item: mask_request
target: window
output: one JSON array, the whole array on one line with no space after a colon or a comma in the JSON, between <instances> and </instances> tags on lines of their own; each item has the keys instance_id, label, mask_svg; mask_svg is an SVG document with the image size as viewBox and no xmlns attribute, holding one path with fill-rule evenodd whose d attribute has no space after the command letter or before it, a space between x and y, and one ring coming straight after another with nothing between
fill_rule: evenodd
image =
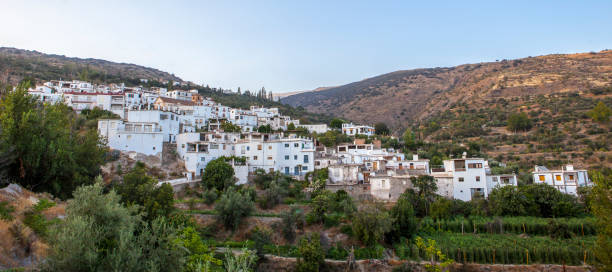
<instances>
[{"instance_id":1,"label":"window","mask_svg":"<svg viewBox=\"0 0 612 272\"><path fill-rule=\"evenodd\" d=\"M257 150L262 150L262 145L258 145L257 148Z\"/></svg>"},{"instance_id":2,"label":"window","mask_svg":"<svg viewBox=\"0 0 612 272\"><path fill-rule=\"evenodd\" d=\"M290 173L290 171L289 167L285 167L284 170L285 174L289 175Z\"/></svg>"},{"instance_id":3,"label":"window","mask_svg":"<svg viewBox=\"0 0 612 272\"><path fill-rule=\"evenodd\" d=\"M498 178L496 177L492 177L492 181L495 182L499 181L498 180Z\"/></svg>"},{"instance_id":4,"label":"window","mask_svg":"<svg viewBox=\"0 0 612 272\"><path fill-rule=\"evenodd\" d=\"M569 175L569 180L574 180L574 175Z\"/></svg>"},{"instance_id":5,"label":"window","mask_svg":"<svg viewBox=\"0 0 612 272\"><path fill-rule=\"evenodd\" d=\"M480 176L476 176L476 182L480 182Z\"/></svg>"},{"instance_id":6,"label":"window","mask_svg":"<svg viewBox=\"0 0 612 272\"><path fill-rule=\"evenodd\" d=\"M545 176L543 175L539 175L538 179L539 177L539 181L545 181Z\"/></svg>"},{"instance_id":7,"label":"window","mask_svg":"<svg viewBox=\"0 0 612 272\"><path fill-rule=\"evenodd\" d=\"M561 181L561 175L556 175L555 178L557 181Z\"/></svg>"},{"instance_id":8,"label":"window","mask_svg":"<svg viewBox=\"0 0 612 272\"><path fill-rule=\"evenodd\" d=\"M257 156L253 156L253 160L257 160L259 158Z\"/></svg>"},{"instance_id":9,"label":"window","mask_svg":"<svg viewBox=\"0 0 612 272\"><path fill-rule=\"evenodd\" d=\"M304 163L308 163L309 161L309 156L308 155L304 155Z\"/></svg>"},{"instance_id":10,"label":"window","mask_svg":"<svg viewBox=\"0 0 612 272\"><path fill-rule=\"evenodd\" d=\"M482 163L469 163L468 166L468 168L482 168Z\"/></svg>"},{"instance_id":11,"label":"window","mask_svg":"<svg viewBox=\"0 0 612 272\"><path fill-rule=\"evenodd\" d=\"M269 160L273 160L273 157L272 156L268 156L267 159Z\"/></svg>"},{"instance_id":12,"label":"window","mask_svg":"<svg viewBox=\"0 0 612 272\"><path fill-rule=\"evenodd\" d=\"M247 146L246 149L248 152L250 150L250 146Z\"/></svg>"},{"instance_id":13,"label":"window","mask_svg":"<svg viewBox=\"0 0 612 272\"><path fill-rule=\"evenodd\" d=\"M201 157L201 161L203 162L207 160L206 159L205 157Z\"/></svg>"},{"instance_id":14,"label":"window","mask_svg":"<svg viewBox=\"0 0 612 272\"><path fill-rule=\"evenodd\" d=\"M294 147L299 147L299 144L298 143L294 143Z\"/></svg>"},{"instance_id":15,"label":"window","mask_svg":"<svg viewBox=\"0 0 612 272\"><path fill-rule=\"evenodd\" d=\"M285 160L289 160L289 155L285 155Z\"/></svg>"},{"instance_id":16,"label":"window","mask_svg":"<svg viewBox=\"0 0 612 272\"><path fill-rule=\"evenodd\" d=\"M307 166L303 166L302 169L302 170L307 171L308 169L308 167Z\"/></svg>"},{"instance_id":17,"label":"window","mask_svg":"<svg viewBox=\"0 0 612 272\"><path fill-rule=\"evenodd\" d=\"M283 145L287 148L290 146L288 145L290 144L286 143Z\"/></svg>"},{"instance_id":18,"label":"window","mask_svg":"<svg viewBox=\"0 0 612 272\"><path fill-rule=\"evenodd\" d=\"M296 155L294 155L294 160L297 160L298 158L298 156Z\"/></svg>"},{"instance_id":19,"label":"window","mask_svg":"<svg viewBox=\"0 0 612 272\"><path fill-rule=\"evenodd\" d=\"M464 182L464 178L463 177L459 177L458 180L460 182Z\"/></svg>"},{"instance_id":20,"label":"window","mask_svg":"<svg viewBox=\"0 0 612 272\"><path fill-rule=\"evenodd\" d=\"M271 144L270 146L269 144L268 149L271 150L272 148Z\"/></svg>"}]
</instances>

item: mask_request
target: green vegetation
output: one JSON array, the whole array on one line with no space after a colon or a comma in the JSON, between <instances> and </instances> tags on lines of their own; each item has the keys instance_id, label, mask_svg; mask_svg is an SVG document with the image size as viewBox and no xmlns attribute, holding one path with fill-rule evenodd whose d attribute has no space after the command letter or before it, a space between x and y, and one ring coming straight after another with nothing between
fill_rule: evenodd
<instances>
[{"instance_id":1,"label":"green vegetation","mask_svg":"<svg viewBox=\"0 0 612 272\"><path fill-rule=\"evenodd\" d=\"M325 254L321 246L320 241L320 237L318 233L313 233L301 239L298 246L298 251L299 257L297 263L296 272L309 272L318 271L323 267L324 263Z\"/></svg>"},{"instance_id":2,"label":"green vegetation","mask_svg":"<svg viewBox=\"0 0 612 272\"><path fill-rule=\"evenodd\" d=\"M1 220L10 221L13 219L12 212L16 211L15 210L15 208L6 201L1 201L0 204L0 218Z\"/></svg>"},{"instance_id":3,"label":"green vegetation","mask_svg":"<svg viewBox=\"0 0 612 272\"><path fill-rule=\"evenodd\" d=\"M144 164L138 163L131 171L124 175L122 183L115 186L116 191L121 197L121 202L127 205L132 205L136 204L144 213L144 217L147 221L151 221L158 217L168 217L174 210L174 195L172 187L167 183L157 186L158 181L150 176L146 173Z\"/></svg>"},{"instance_id":4,"label":"green vegetation","mask_svg":"<svg viewBox=\"0 0 612 272\"><path fill-rule=\"evenodd\" d=\"M591 209L596 217L597 219L597 230L598 234L594 249L597 266L603 271L607 271L612 270L612 186L612 174L610 170L606 173L595 172L592 176L594 184L595 184L592 191L592 200L590 201Z\"/></svg>"},{"instance_id":5,"label":"green vegetation","mask_svg":"<svg viewBox=\"0 0 612 272\"><path fill-rule=\"evenodd\" d=\"M605 105L602 101L599 101L597 105L590 111L586 113L596 122L602 123L609 122L610 118L612 114L612 109L611 109Z\"/></svg>"},{"instance_id":6,"label":"green vegetation","mask_svg":"<svg viewBox=\"0 0 612 272\"><path fill-rule=\"evenodd\" d=\"M388 135L390 134L390 130L386 124L384 123L380 122L375 124L375 134L378 135Z\"/></svg>"},{"instance_id":7,"label":"green vegetation","mask_svg":"<svg viewBox=\"0 0 612 272\"><path fill-rule=\"evenodd\" d=\"M525 216L529 215L543 217L560 217L577 216L584 212L584 208L577 201L576 197L562 193L552 186L545 184L532 184L518 187L511 186L507 186L494 189L489 195L488 202L493 215L504 215Z\"/></svg>"},{"instance_id":8,"label":"green vegetation","mask_svg":"<svg viewBox=\"0 0 612 272\"><path fill-rule=\"evenodd\" d=\"M367 205L359 210L353 217L352 222L352 231L355 236L366 245L371 246L382 241L384 235L392 230L393 220L385 209L377 205Z\"/></svg>"},{"instance_id":9,"label":"green vegetation","mask_svg":"<svg viewBox=\"0 0 612 272\"><path fill-rule=\"evenodd\" d=\"M16 90L2 96L0 103L0 153L7 153L11 154L10 160L5 167L8 177L26 188L38 192L48 192L63 199L68 198L73 190L83 184L90 184L100 171L99 167L104 159L104 151L96 130L90 130L80 133L76 130L75 113L69 108L63 104L43 105L33 97L27 94L28 82L18 86Z\"/></svg>"},{"instance_id":10,"label":"green vegetation","mask_svg":"<svg viewBox=\"0 0 612 272\"><path fill-rule=\"evenodd\" d=\"M532 126L531 121L527 115L527 114L523 112L521 113L516 113L509 115L507 123L508 123L507 127L509 131L514 131L512 132L521 131L528 131Z\"/></svg>"},{"instance_id":11,"label":"green vegetation","mask_svg":"<svg viewBox=\"0 0 612 272\"><path fill-rule=\"evenodd\" d=\"M231 186L235 183L234 176L234 170L232 166L226 162L225 158L221 157L211 161L207 164L203 175L202 176L202 185L206 188L211 189L215 189L219 191L222 191Z\"/></svg>"},{"instance_id":12,"label":"green vegetation","mask_svg":"<svg viewBox=\"0 0 612 272\"><path fill-rule=\"evenodd\" d=\"M171 225L161 218L156 219L149 224L140 220L140 216L135 213L135 209L124 207L120 202L120 198L113 190L107 194L102 193L103 188L99 182L93 185L80 187L74 193L74 198L68 201L66 218L51 230L48 237L50 247L48 258L43 264L43 271L83 271L87 270L104 271L177 271L183 268L187 252L175 246L175 242L178 232L177 228Z\"/></svg>"},{"instance_id":13,"label":"green vegetation","mask_svg":"<svg viewBox=\"0 0 612 272\"><path fill-rule=\"evenodd\" d=\"M231 186L220 198L215 206L215 210L219 220L227 229L237 230L243 219L251 214L254 209L253 201L247 196L237 191Z\"/></svg>"},{"instance_id":14,"label":"green vegetation","mask_svg":"<svg viewBox=\"0 0 612 272\"><path fill-rule=\"evenodd\" d=\"M58 219L52 220L47 220L42 212L51 207L55 206L55 203L49 200L42 198L37 203L24 213L24 218L23 223L31 229L37 234L42 237L46 237L48 233L49 227L58 221Z\"/></svg>"}]
</instances>

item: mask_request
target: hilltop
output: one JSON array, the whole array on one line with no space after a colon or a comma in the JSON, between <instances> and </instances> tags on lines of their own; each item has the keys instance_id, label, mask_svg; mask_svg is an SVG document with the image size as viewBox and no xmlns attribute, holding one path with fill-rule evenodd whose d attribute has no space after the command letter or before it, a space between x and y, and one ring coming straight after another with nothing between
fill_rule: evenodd
<instances>
[{"instance_id":1,"label":"hilltop","mask_svg":"<svg viewBox=\"0 0 612 272\"><path fill-rule=\"evenodd\" d=\"M52 54L47 54L36 51L4 47L0 47L0 82L4 82L10 84L16 84L22 79L26 77L42 81L62 79L86 79L95 83L123 83L134 85L140 84L140 79L146 79L153 82L162 82L166 81L183 82L182 79L172 74L156 69L133 64L123 63L119 63L98 59L88 58L84 59Z\"/></svg>"},{"instance_id":2,"label":"hilltop","mask_svg":"<svg viewBox=\"0 0 612 272\"><path fill-rule=\"evenodd\" d=\"M574 93L610 85L612 81L612 51L608 50L596 53L558 54L492 62L460 65L455 67L406 70L389 73L341 86L328 88L317 92L304 92L282 98L281 102L297 107L301 106L310 111L343 117L352 121L369 124L384 122L394 129L401 129L449 109L454 105L466 105L477 104L486 99L513 98L528 95L546 95L556 93ZM494 106L489 104L482 107Z\"/></svg>"}]
</instances>

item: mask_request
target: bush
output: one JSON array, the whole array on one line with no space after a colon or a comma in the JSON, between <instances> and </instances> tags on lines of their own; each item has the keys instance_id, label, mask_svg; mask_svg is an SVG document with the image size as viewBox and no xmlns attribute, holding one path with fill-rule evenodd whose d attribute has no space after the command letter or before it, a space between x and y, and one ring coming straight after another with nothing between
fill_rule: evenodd
<instances>
[{"instance_id":1,"label":"bush","mask_svg":"<svg viewBox=\"0 0 612 272\"><path fill-rule=\"evenodd\" d=\"M289 242L293 242L295 238L296 234L296 228L303 228L304 222L304 214L302 210L297 207L292 206L290 210L283 211L280 216L282 220L281 227L281 232L284 238Z\"/></svg>"},{"instance_id":2,"label":"bush","mask_svg":"<svg viewBox=\"0 0 612 272\"><path fill-rule=\"evenodd\" d=\"M0 218L1 220L10 221L14 218L13 217L11 213L15 211L15 208L12 206L6 201L2 201L1 203L0 201Z\"/></svg>"},{"instance_id":3,"label":"bush","mask_svg":"<svg viewBox=\"0 0 612 272\"><path fill-rule=\"evenodd\" d=\"M214 189L205 190L202 194L204 201L207 205L210 205L214 203L218 198L218 194L216 190L216 189L212 188Z\"/></svg>"},{"instance_id":4,"label":"bush","mask_svg":"<svg viewBox=\"0 0 612 272\"><path fill-rule=\"evenodd\" d=\"M387 212L383 209L381 205L367 205L358 211L353 218L353 233L357 239L361 241L366 245L373 245L381 241L385 234L392 230L392 225L393 221Z\"/></svg>"},{"instance_id":5,"label":"bush","mask_svg":"<svg viewBox=\"0 0 612 272\"><path fill-rule=\"evenodd\" d=\"M202 176L202 183L204 187L210 189L214 188L219 191L223 191L227 188L235 184L234 177L234 170L231 165L227 163L224 157L221 157L211 161L207 164L203 175Z\"/></svg>"},{"instance_id":6,"label":"bush","mask_svg":"<svg viewBox=\"0 0 612 272\"><path fill-rule=\"evenodd\" d=\"M257 255L261 258L264 256L265 250L264 250L266 245L268 245L272 244L271 237L273 232L269 229L257 226L251 231L250 238L254 243L254 247L257 252Z\"/></svg>"},{"instance_id":7,"label":"bush","mask_svg":"<svg viewBox=\"0 0 612 272\"><path fill-rule=\"evenodd\" d=\"M325 254L321 246L319 233L313 233L301 239L298 246L298 252L299 256L297 262L296 271L301 272L307 272L318 271L323 267L324 263Z\"/></svg>"},{"instance_id":8,"label":"bush","mask_svg":"<svg viewBox=\"0 0 612 272\"><path fill-rule=\"evenodd\" d=\"M217 212L217 216L219 220L226 228L236 230L242 221L244 217L249 216L254 210L254 206L253 202L249 197L242 194L236 191L232 188L230 188L222 195L218 202L215 206L215 211Z\"/></svg>"},{"instance_id":9,"label":"bush","mask_svg":"<svg viewBox=\"0 0 612 272\"><path fill-rule=\"evenodd\" d=\"M411 200L406 197L401 196L396 203L391 209L390 216L393 221L392 230L393 235L392 240L396 240L397 238L402 237L411 238L417 230L417 220L414 214L414 210L410 201Z\"/></svg>"},{"instance_id":10,"label":"bush","mask_svg":"<svg viewBox=\"0 0 612 272\"><path fill-rule=\"evenodd\" d=\"M132 170L123 177L123 183L116 186L117 193L121 196L121 201L128 205L136 204L140 206L145 213L145 219L151 221L159 216L168 217L174 210L174 193L172 187L167 182L157 187L157 180L146 174L145 165L141 163L135 166Z\"/></svg>"}]
</instances>

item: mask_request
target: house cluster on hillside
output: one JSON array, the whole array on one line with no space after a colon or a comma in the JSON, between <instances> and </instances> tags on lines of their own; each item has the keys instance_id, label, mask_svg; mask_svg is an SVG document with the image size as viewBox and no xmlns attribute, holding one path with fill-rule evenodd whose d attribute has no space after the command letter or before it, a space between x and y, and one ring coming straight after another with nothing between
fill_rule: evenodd
<instances>
[{"instance_id":1,"label":"house cluster on hillside","mask_svg":"<svg viewBox=\"0 0 612 272\"><path fill-rule=\"evenodd\" d=\"M373 199L385 201L396 201L406 189L413 188L412 179L425 175L432 176L438 188L437 194L449 198L469 201L478 196L487 197L494 188L506 186L518 186L518 180L516 174L493 174L487 160L480 158L468 158L465 153L461 158L444 160L442 165L430 165L429 159L421 159L416 155L406 159L404 154L396 150L381 148L380 142L375 140L367 145L363 139L355 139L354 144L340 145L333 149L317 146L315 169L327 168L329 177L325 187L333 191L342 190L359 199ZM535 183L546 183L553 186L563 192L576 195L577 187L591 185L586 170L575 170L572 165L567 165L562 170L552 171L537 165L533 173Z\"/></svg>"},{"instance_id":2,"label":"house cluster on hillside","mask_svg":"<svg viewBox=\"0 0 612 272\"><path fill-rule=\"evenodd\" d=\"M98 120L98 132L106 141L109 147L126 153L150 155L161 157L168 145L175 145L177 155L184 163L187 177L191 179L203 174L208 163L220 157L227 157L234 170L239 183L246 183L248 175L259 169L268 172L276 171L299 178L316 169L328 169L327 188L333 191L344 190L356 198L395 201L407 188L413 188L412 179L422 176L432 176L438 187L438 194L446 197L468 201L477 196L487 197L494 188L504 186L517 186L517 174L493 174L487 160L480 158L468 158L465 154L460 158L444 160L442 165L430 165L430 160L419 158L416 154L408 159L401 151L382 147L379 139L366 143L365 139L356 138L352 144L342 144L330 149L320 145L313 139L299 136L286 130L290 127L301 127L315 133L325 133L331 129L325 124L303 124L280 113L278 108L252 107L248 109L230 108L200 95L197 90L169 90L162 88L127 87L122 84L96 85L80 81L49 81L28 91L43 101L51 103L66 103L78 112L88 109L100 108L117 114L120 118ZM535 183L547 183L565 193L576 195L578 186L591 185L586 170L575 170L570 164L559 170L553 171L541 166L536 166L533 175ZM373 136L376 130L370 126L344 123L339 131L350 136L362 135ZM277 133L258 133L259 126L268 126Z\"/></svg>"},{"instance_id":3,"label":"house cluster on hillside","mask_svg":"<svg viewBox=\"0 0 612 272\"><path fill-rule=\"evenodd\" d=\"M76 80L74 81L50 81L29 90L30 94L37 96L42 101L52 103L65 103L78 112L88 109L98 108L110 111L118 115L120 119L104 119L98 121L98 132L106 140L109 147L125 152L131 152L161 157L165 143L176 144L178 153L191 177L201 174L208 162L222 156L246 157L246 161L240 162L234 161L236 172L243 173L241 166L249 172L259 169L279 171L289 175L300 176L314 169L314 148L312 139L298 137L289 133L257 133L257 127L268 126L275 131L286 131L291 124L295 127L301 126L319 133L325 133L328 129L327 124L300 125L300 122L280 113L278 108L268 108L252 106L248 109L240 109L228 107L200 95L197 90L168 90L164 88L127 87L122 84L98 85ZM233 128L237 127L240 131L224 132L224 123L231 123Z\"/></svg>"}]
</instances>

